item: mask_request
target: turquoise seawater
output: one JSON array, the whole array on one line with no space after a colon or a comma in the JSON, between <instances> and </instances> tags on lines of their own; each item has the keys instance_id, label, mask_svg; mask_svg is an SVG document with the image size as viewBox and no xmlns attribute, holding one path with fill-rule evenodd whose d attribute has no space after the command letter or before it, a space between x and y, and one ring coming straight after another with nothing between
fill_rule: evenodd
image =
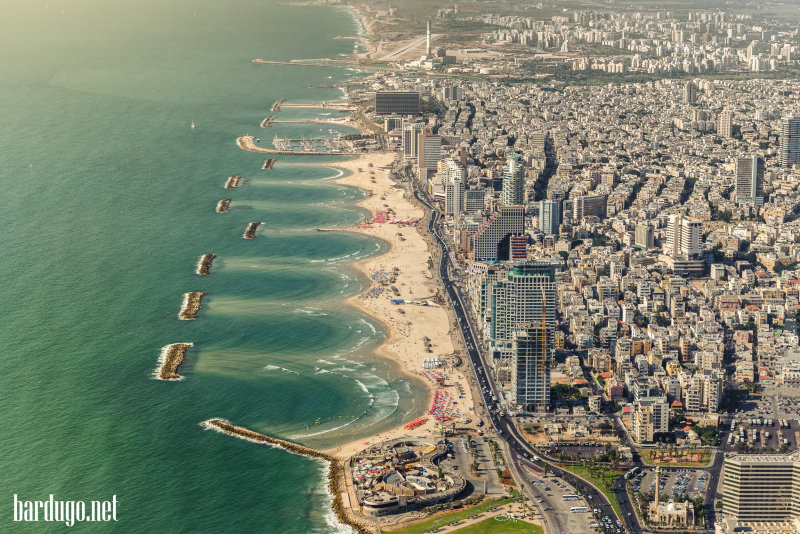
<instances>
[{"instance_id":1,"label":"turquoise seawater","mask_svg":"<svg viewBox=\"0 0 800 534\"><path fill-rule=\"evenodd\" d=\"M326 447L375 434L419 412L424 399L419 386L370 353L385 335L379 324L340 302L368 286L368 280L350 267L348 262L382 252L384 243L352 232L315 232L316 227L348 226L364 215L355 205L364 192L329 182L340 172L299 157L282 157L271 171L260 170L264 157L237 149L235 137L252 133L267 143L276 135L296 137L332 134L328 125L282 124L267 130L258 127L274 101L310 102L342 98L340 90L308 87L340 83L358 76L349 70L254 65L252 58L280 60L351 55L355 41L332 38L357 32L351 13L339 8L290 6L271 0L30 0L5 3L0 21L0 229L1 356L0 361L0 532L65 532L64 525L12 523L12 495L25 499L103 500L118 495L118 522L75 525L82 532L166 533L241 532L319 533L343 530L331 520L323 464L202 429L199 423L214 416L316 447ZM180 382L166 383L151 378L162 346L176 342L193 342ZM207 291L198 321L178 321L177 315L184 292ZM193 274L200 255L209 252L219 255L208 278ZM264 221L254 241L240 238L249 221ZM314 116L316 110L285 109L280 119ZM239 190L222 189L229 175L244 176ZM213 207L222 198L232 198L230 213L216 214Z\"/></svg>"}]
</instances>

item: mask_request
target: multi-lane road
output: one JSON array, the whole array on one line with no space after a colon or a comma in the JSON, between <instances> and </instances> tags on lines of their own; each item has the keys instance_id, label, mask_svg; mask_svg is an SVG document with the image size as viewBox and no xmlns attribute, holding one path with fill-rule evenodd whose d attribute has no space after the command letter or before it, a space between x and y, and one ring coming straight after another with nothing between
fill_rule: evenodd
<instances>
[{"instance_id":1,"label":"multi-lane road","mask_svg":"<svg viewBox=\"0 0 800 534\"><path fill-rule=\"evenodd\" d=\"M499 401L501 397L480 347L476 334L477 328L472 323L463 302L460 288L451 281L449 273L450 259L449 245L440 233L437 224L441 213L426 199L421 196L418 189L412 185L415 198L429 210L428 230L437 242L441 253L438 268L440 279L447 292L460 329L463 337L465 347L470 360L474 379L487 413L491 425L496 432L499 439L503 440L512 454L510 460L515 463L514 470L518 473L523 471L522 463L530 463L540 470L547 468L548 472L561 477L578 491L591 509L597 509L600 516L616 517L614 510L603 493L586 481L568 472L553 466L535 456L536 453L522 436L511 419L500 415ZM628 506L622 509L625 532L636 534L641 532L635 514L630 506L623 482L621 486L621 493L617 493L618 501L626 501ZM552 530L557 530L556 534L564 531L556 514L546 522ZM604 525L602 529L606 532L617 532L617 527Z\"/></svg>"}]
</instances>

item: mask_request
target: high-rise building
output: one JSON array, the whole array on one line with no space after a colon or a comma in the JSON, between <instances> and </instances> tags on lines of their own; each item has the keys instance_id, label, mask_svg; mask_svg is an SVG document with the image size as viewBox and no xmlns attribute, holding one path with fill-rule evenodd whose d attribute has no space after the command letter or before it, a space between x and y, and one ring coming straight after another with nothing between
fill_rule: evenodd
<instances>
[{"instance_id":1,"label":"high-rise building","mask_svg":"<svg viewBox=\"0 0 800 534\"><path fill-rule=\"evenodd\" d=\"M700 254L700 238L702 222L697 220L686 218L679 214L670 214L667 232L667 241L664 252L673 258L677 258L682 257L688 259Z\"/></svg>"},{"instance_id":2,"label":"high-rise building","mask_svg":"<svg viewBox=\"0 0 800 534\"><path fill-rule=\"evenodd\" d=\"M508 158L507 165L503 175L502 196L502 204L508 206L522 205L524 198L524 169L518 155L513 155Z\"/></svg>"},{"instance_id":3,"label":"high-rise building","mask_svg":"<svg viewBox=\"0 0 800 534\"><path fill-rule=\"evenodd\" d=\"M442 177L442 181L445 191L445 213L457 217L463 213L465 208L465 197L466 171L462 165L457 161L453 159L444 160L445 166L445 170Z\"/></svg>"},{"instance_id":4,"label":"high-rise building","mask_svg":"<svg viewBox=\"0 0 800 534\"><path fill-rule=\"evenodd\" d=\"M423 171L436 171L438 168L438 164L441 159L441 148L442 140L441 136L433 134L431 130L425 129L419 135L419 143L418 166L420 170L420 177L423 178Z\"/></svg>"},{"instance_id":5,"label":"high-rise building","mask_svg":"<svg viewBox=\"0 0 800 534\"><path fill-rule=\"evenodd\" d=\"M796 452L791 455L765 454L730 455L724 460L723 489L723 512L728 524L738 524L752 522L790 522L800 520L800 453Z\"/></svg>"},{"instance_id":6,"label":"high-rise building","mask_svg":"<svg viewBox=\"0 0 800 534\"><path fill-rule=\"evenodd\" d=\"M718 124L717 131L718 135L722 137L731 138L732 136L733 114L731 110L725 108L720 114L718 118Z\"/></svg>"},{"instance_id":7,"label":"high-rise building","mask_svg":"<svg viewBox=\"0 0 800 534\"><path fill-rule=\"evenodd\" d=\"M513 331L512 335L511 364L511 381L514 399L517 404L525 407L526 411L537 412L543 412L547 410L550 404L550 367L552 359L551 355L554 344L553 340L555 329L544 327L531 323L520 323Z\"/></svg>"},{"instance_id":8,"label":"high-rise building","mask_svg":"<svg viewBox=\"0 0 800 534\"><path fill-rule=\"evenodd\" d=\"M531 323L525 327L529 331L518 336L522 341L516 357L523 359L523 364L528 365L526 358L532 357L535 361L544 350L547 356L544 363L550 363L550 354L553 347L556 322L556 299L555 264L540 262L523 262L516 264L504 279L499 279L495 284L492 292L491 311L490 343L494 360L514 358L513 344L515 331L519 329L521 324ZM514 384L514 388L525 388L524 384ZM530 354L531 350L539 355Z\"/></svg>"},{"instance_id":9,"label":"high-rise building","mask_svg":"<svg viewBox=\"0 0 800 534\"><path fill-rule=\"evenodd\" d=\"M392 114L407 115L416 115L420 114L420 93L412 91L379 91L375 93L375 113L378 115L388 115Z\"/></svg>"},{"instance_id":10,"label":"high-rise building","mask_svg":"<svg viewBox=\"0 0 800 534\"><path fill-rule=\"evenodd\" d=\"M474 260L505 260L510 259L510 235L522 235L524 231L524 206L500 206L496 212L481 226L475 234L473 240Z\"/></svg>"},{"instance_id":11,"label":"high-rise building","mask_svg":"<svg viewBox=\"0 0 800 534\"><path fill-rule=\"evenodd\" d=\"M683 99L684 103L692 105L696 103L697 97L697 86L694 82L690 81L685 84L684 88L684 92Z\"/></svg>"},{"instance_id":12,"label":"high-rise building","mask_svg":"<svg viewBox=\"0 0 800 534\"><path fill-rule=\"evenodd\" d=\"M654 246L654 231L652 226L646 223L642 223L635 226L634 246L646 249L652 249Z\"/></svg>"},{"instance_id":13,"label":"high-rise building","mask_svg":"<svg viewBox=\"0 0 800 534\"><path fill-rule=\"evenodd\" d=\"M780 140L780 163L782 167L789 167L800 164L800 116L794 115L783 119L782 124Z\"/></svg>"},{"instance_id":14,"label":"high-rise building","mask_svg":"<svg viewBox=\"0 0 800 534\"><path fill-rule=\"evenodd\" d=\"M463 96L463 89L458 86L447 86L442 89L443 100L461 100Z\"/></svg>"},{"instance_id":15,"label":"high-rise building","mask_svg":"<svg viewBox=\"0 0 800 534\"><path fill-rule=\"evenodd\" d=\"M539 202L539 228L544 234L548 235L557 234L561 223L562 215L562 203L559 201L551 201L543 200Z\"/></svg>"},{"instance_id":16,"label":"high-rise building","mask_svg":"<svg viewBox=\"0 0 800 534\"><path fill-rule=\"evenodd\" d=\"M423 128L423 124L414 122L406 124L403 127L402 147L403 155L406 160L414 160L418 158L419 150L419 135Z\"/></svg>"},{"instance_id":17,"label":"high-rise building","mask_svg":"<svg viewBox=\"0 0 800 534\"><path fill-rule=\"evenodd\" d=\"M485 204L485 189L481 188L471 188L465 191L465 212L469 214L477 213L483 211Z\"/></svg>"},{"instance_id":18,"label":"high-rise building","mask_svg":"<svg viewBox=\"0 0 800 534\"><path fill-rule=\"evenodd\" d=\"M579 221L584 217L595 216L601 219L605 218L607 214L607 207L608 199L607 195L585 195L572 199L572 213L574 221Z\"/></svg>"},{"instance_id":19,"label":"high-rise building","mask_svg":"<svg viewBox=\"0 0 800 534\"><path fill-rule=\"evenodd\" d=\"M736 158L735 171L736 176L735 189L735 200L740 201L746 201L758 206L764 205L764 192L763 188L765 165L764 160L758 156L754 155L747 157L740 157Z\"/></svg>"},{"instance_id":20,"label":"high-rise building","mask_svg":"<svg viewBox=\"0 0 800 534\"><path fill-rule=\"evenodd\" d=\"M403 125L402 117L398 115L387 115L384 120L384 128L385 132L390 132L401 129Z\"/></svg>"}]
</instances>

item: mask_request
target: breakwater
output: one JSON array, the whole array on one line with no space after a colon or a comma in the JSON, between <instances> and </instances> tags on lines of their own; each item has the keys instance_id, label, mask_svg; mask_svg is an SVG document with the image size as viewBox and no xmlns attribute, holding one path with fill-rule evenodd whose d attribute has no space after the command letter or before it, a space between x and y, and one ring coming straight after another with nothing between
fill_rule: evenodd
<instances>
[{"instance_id":1,"label":"breakwater","mask_svg":"<svg viewBox=\"0 0 800 534\"><path fill-rule=\"evenodd\" d=\"M356 515L352 508L344 504L342 494L346 494L345 471L344 462L330 455L296 443L267 435L240 426L234 425L228 421L218 418L212 418L201 423L202 427L220 432L235 437L260 444L264 444L280 448L294 454L305 456L327 462L329 467L327 475L328 479L328 489L333 498L332 509L340 522L351 527L359 534L380 534L380 530L377 525L363 517Z\"/></svg>"},{"instance_id":2,"label":"breakwater","mask_svg":"<svg viewBox=\"0 0 800 534\"><path fill-rule=\"evenodd\" d=\"M252 222L248 224L248 225L243 235L243 239L255 239L255 234L256 230L261 223L262 222Z\"/></svg>"},{"instance_id":3,"label":"breakwater","mask_svg":"<svg viewBox=\"0 0 800 534\"><path fill-rule=\"evenodd\" d=\"M281 106L285 99L281 98L274 103L271 109L271 111L276 112L280 111Z\"/></svg>"},{"instance_id":4,"label":"breakwater","mask_svg":"<svg viewBox=\"0 0 800 534\"><path fill-rule=\"evenodd\" d=\"M181 380L184 378L178 374L178 370L185 360L185 356L188 348L193 346L193 343L173 343L163 347L158 360L158 366L155 373L155 377L160 380L172 381L177 380Z\"/></svg>"},{"instance_id":5,"label":"breakwater","mask_svg":"<svg viewBox=\"0 0 800 534\"><path fill-rule=\"evenodd\" d=\"M232 176L227 179L227 180L224 187L227 189L231 189L238 188L239 182L241 178L241 176Z\"/></svg>"},{"instance_id":6,"label":"breakwater","mask_svg":"<svg viewBox=\"0 0 800 534\"><path fill-rule=\"evenodd\" d=\"M228 209L231 201L230 197L225 199L221 199L218 203L216 207L216 212L219 213L224 213L228 212Z\"/></svg>"},{"instance_id":7,"label":"breakwater","mask_svg":"<svg viewBox=\"0 0 800 534\"><path fill-rule=\"evenodd\" d=\"M216 258L216 254L208 253L202 256L197 265L196 274L203 276L208 275L212 264L213 259Z\"/></svg>"},{"instance_id":8,"label":"breakwater","mask_svg":"<svg viewBox=\"0 0 800 534\"><path fill-rule=\"evenodd\" d=\"M202 297L207 293L201 292L190 292L185 294L179 315L179 320L193 320L197 318L197 314L201 307L201 303Z\"/></svg>"},{"instance_id":9,"label":"breakwater","mask_svg":"<svg viewBox=\"0 0 800 534\"><path fill-rule=\"evenodd\" d=\"M275 118L275 116L269 116L263 120L260 124L261 128L269 128Z\"/></svg>"},{"instance_id":10,"label":"breakwater","mask_svg":"<svg viewBox=\"0 0 800 534\"><path fill-rule=\"evenodd\" d=\"M269 170L270 168L271 170L274 165L276 160L271 158L270 159L266 159L264 163L261 168L264 170Z\"/></svg>"}]
</instances>

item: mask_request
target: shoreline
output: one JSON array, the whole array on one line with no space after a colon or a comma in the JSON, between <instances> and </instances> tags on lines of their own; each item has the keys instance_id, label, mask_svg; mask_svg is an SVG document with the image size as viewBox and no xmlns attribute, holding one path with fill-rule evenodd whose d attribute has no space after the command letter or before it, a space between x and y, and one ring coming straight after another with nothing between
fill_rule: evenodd
<instances>
[{"instance_id":1,"label":"shoreline","mask_svg":"<svg viewBox=\"0 0 800 534\"><path fill-rule=\"evenodd\" d=\"M409 225L385 223L361 224L336 230L354 232L378 238L390 245L385 253L349 263L351 267L370 279L370 274L377 271L392 272L394 281L384 286L373 282L372 287L384 287L384 296L377 298L364 298L367 291L347 298L343 302L381 323L386 331L386 339L372 351L374 356L389 361L399 375L419 381L427 391L423 409L409 415L409 419L369 437L354 439L340 445L328 448L324 452L341 459L346 459L375 442L405 436L409 431L404 426L417 418L426 417L426 422L413 430L416 435L434 433L438 424L427 412L433 400L436 389L443 389L418 374L422 369L422 358L452 354L456 348L451 337L452 318L446 306L392 305L390 298L430 301L435 293L443 290L434 274L427 267L425 258L434 256L424 235L425 229L417 224L426 214L406 197L404 188L389 179L381 168L390 165L394 158L394 152L376 152L333 165L346 172L341 176L330 180L331 183L353 186L364 190L369 194L355 205L374 214L379 210L394 210L390 218L400 221L415 221ZM448 384L463 383L465 394L459 405L466 412L459 415L468 416L467 406L471 406L471 397L465 375L462 382L456 380L459 370L450 370ZM424 338L430 338L432 352L427 352Z\"/></svg>"}]
</instances>

